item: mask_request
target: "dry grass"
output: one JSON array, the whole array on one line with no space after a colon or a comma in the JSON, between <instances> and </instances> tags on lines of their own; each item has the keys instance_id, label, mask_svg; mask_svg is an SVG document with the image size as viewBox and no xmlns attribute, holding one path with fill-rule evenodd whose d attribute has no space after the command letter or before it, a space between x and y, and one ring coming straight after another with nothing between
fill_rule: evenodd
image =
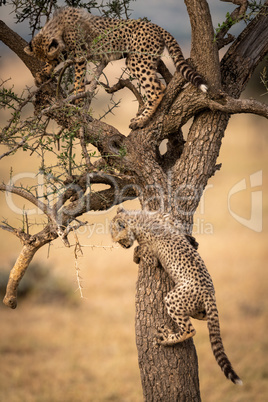
<instances>
[{"instance_id":1,"label":"dry grass","mask_svg":"<svg viewBox=\"0 0 268 402\"><path fill-rule=\"evenodd\" d=\"M50 258L47 263L47 248L36 255L36 260L50 264L53 275L67 283L70 289L69 299L60 299L40 304L34 297L19 301L18 309L13 311L0 306L1 327L0 336L0 400L12 402L79 401L121 401L134 402L143 400L138 370L134 323L135 311L134 303L137 268L132 261L132 252L119 249L111 249L83 247L84 257L79 259L80 273L82 278L84 299L80 299L77 287L73 249L65 249L57 240L50 249ZM212 355L205 322L193 321L197 331L195 342L199 359L201 392L204 401L209 402L265 402L268 396L267 342L267 313L268 309L267 286L268 281L267 258L267 179L267 129L265 120L239 116L232 120L225 138L219 161L223 163L222 170L209 182L214 186L205 193L204 210L199 210L195 220L199 223L197 237L200 244L200 251L214 280L221 321L222 334L227 354L244 382L244 387L235 386L224 378ZM259 170L263 170L263 233L253 232L233 219L227 209L227 198L230 188L242 179ZM17 254L20 248L19 242L10 235L2 234L0 243L2 266L8 265ZM232 208L238 215L250 217L250 190L245 190L232 198ZM95 236L89 237L89 231L80 238L83 244L112 245L109 236L102 234L102 226L95 226ZM17 172L22 169L35 171L31 159L31 166L23 154L21 160L13 159L13 167ZM106 217L114 215L114 210L108 215L86 216L87 220L106 225ZM3 217L8 215L16 223L19 216L11 216L2 195L1 208ZM8 178L10 165L1 163L1 178ZM212 234L205 234L206 224L212 229ZM127 127L128 117L123 126Z\"/></svg>"},{"instance_id":2,"label":"dry grass","mask_svg":"<svg viewBox=\"0 0 268 402\"><path fill-rule=\"evenodd\" d=\"M2 306L1 311L1 333L0 349L2 368L0 375L0 400L24 401L137 401L141 399L134 333L134 297L136 269L125 269L130 256L114 256L119 251L109 252L109 259L113 258L113 266L110 266L107 259L105 264L100 261L95 264L94 260L98 258L99 250L94 249L87 253L81 264L81 274L84 287L83 291L85 299L80 299L78 293L70 295L70 301L55 301L51 304L37 304L31 299L21 302L17 310L10 311ZM68 280L73 293L77 287L73 258L69 250L65 251L59 243L52 252L52 260L65 262L64 281ZM63 268L63 264L57 264L57 271ZM54 259L53 254L58 254Z\"/></svg>"}]
</instances>

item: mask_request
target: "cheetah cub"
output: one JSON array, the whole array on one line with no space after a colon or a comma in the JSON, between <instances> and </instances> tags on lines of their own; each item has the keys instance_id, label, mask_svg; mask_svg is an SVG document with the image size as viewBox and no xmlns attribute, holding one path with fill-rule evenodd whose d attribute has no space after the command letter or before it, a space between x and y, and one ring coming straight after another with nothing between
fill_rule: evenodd
<instances>
[{"instance_id":1,"label":"cheetah cub","mask_svg":"<svg viewBox=\"0 0 268 402\"><path fill-rule=\"evenodd\" d=\"M212 280L201 257L196 250L197 244L191 236L185 236L179 228L174 226L168 216L142 211L127 211L119 209L117 214L113 219L110 227L112 239L123 247L129 249L137 239L141 254L157 267L158 261L175 283L174 289L169 292L165 298L165 302L168 313L178 326L178 331L175 333L168 328L164 327L159 328L159 343L163 345L172 345L194 336L196 332L191 323L190 317L202 320L207 320L210 340L213 352L217 362L227 378L237 385L243 383L233 369L229 360L225 353L221 337L218 313L216 304L215 293ZM137 263L139 257L134 255Z\"/></svg>"},{"instance_id":2,"label":"cheetah cub","mask_svg":"<svg viewBox=\"0 0 268 402\"><path fill-rule=\"evenodd\" d=\"M87 61L111 61L126 58L126 63L131 75L138 80L146 95L146 103L141 113L135 118L131 120L130 128L134 129L143 127L153 114L163 98L165 87L157 77L157 66L164 49L166 46L177 70L188 81L204 92L208 91L204 80L185 60L179 45L172 35L159 26L144 20L121 20L95 16L84 10L70 7L58 9L52 18L31 41L24 50L29 55L33 55L47 64L37 78L37 85L49 78L55 67L65 58L73 60L75 65L75 77L74 88L77 93L85 90L84 80L86 69Z\"/></svg>"}]
</instances>

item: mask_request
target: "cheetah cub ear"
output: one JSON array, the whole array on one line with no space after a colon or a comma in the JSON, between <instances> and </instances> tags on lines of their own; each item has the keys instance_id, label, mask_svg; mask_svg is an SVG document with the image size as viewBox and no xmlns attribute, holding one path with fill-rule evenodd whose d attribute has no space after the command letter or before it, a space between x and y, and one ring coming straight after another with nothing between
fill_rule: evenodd
<instances>
[{"instance_id":1,"label":"cheetah cub ear","mask_svg":"<svg viewBox=\"0 0 268 402\"><path fill-rule=\"evenodd\" d=\"M48 47L48 50L47 55L50 60L52 60L56 58L64 49L65 47L64 42L55 38L52 38Z\"/></svg>"}]
</instances>

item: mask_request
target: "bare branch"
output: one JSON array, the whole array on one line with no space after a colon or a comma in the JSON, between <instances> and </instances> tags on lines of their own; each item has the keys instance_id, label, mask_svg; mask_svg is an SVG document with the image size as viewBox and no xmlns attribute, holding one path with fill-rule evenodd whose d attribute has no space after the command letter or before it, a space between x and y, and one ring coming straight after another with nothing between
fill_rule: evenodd
<instances>
[{"instance_id":1,"label":"bare branch","mask_svg":"<svg viewBox=\"0 0 268 402\"><path fill-rule=\"evenodd\" d=\"M189 85L189 86L179 93L168 110L164 116L163 127L162 131L159 136L160 140L164 139L168 135L178 131L178 129L186 123L190 118L194 116L201 111L206 110L206 103L209 95L202 93L197 89L194 88ZM159 106L162 107L162 105Z\"/></svg>"},{"instance_id":2,"label":"bare branch","mask_svg":"<svg viewBox=\"0 0 268 402\"><path fill-rule=\"evenodd\" d=\"M253 99L235 99L229 96L225 96L224 103L215 101L211 99L208 100L208 106L212 111L216 111L216 110L224 112L231 114L242 113L251 113L268 118L268 105L260 102Z\"/></svg>"},{"instance_id":3,"label":"bare branch","mask_svg":"<svg viewBox=\"0 0 268 402\"><path fill-rule=\"evenodd\" d=\"M45 108L40 111L40 114L43 115L48 115L55 111L60 110L65 106L74 108L74 102L88 97L89 95L88 91L84 91L86 92L80 92L76 94L73 94L64 99L60 99L52 105Z\"/></svg>"},{"instance_id":4,"label":"bare branch","mask_svg":"<svg viewBox=\"0 0 268 402\"><path fill-rule=\"evenodd\" d=\"M120 144L123 144L126 137L122 134L114 127L104 122L100 121L90 118L89 119L84 114L85 140L94 145L99 151L101 155L106 157L110 157L114 160L113 156L117 156L116 153L120 147ZM106 158L107 163L109 163L109 158Z\"/></svg>"},{"instance_id":5,"label":"bare branch","mask_svg":"<svg viewBox=\"0 0 268 402\"><path fill-rule=\"evenodd\" d=\"M227 33L227 37L225 38L220 38L216 40L217 44L219 50L225 46L229 44L235 40L235 36L231 35L232 34Z\"/></svg>"},{"instance_id":6,"label":"bare branch","mask_svg":"<svg viewBox=\"0 0 268 402\"><path fill-rule=\"evenodd\" d=\"M248 1L246 0L220 0L224 2L229 2L239 6L238 9L235 10L238 15L237 16L237 17L242 18L246 11L248 6Z\"/></svg>"},{"instance_id":7,"label":"bare branch","mask_svg":"<svg viewBox=\"0 0 268 402\"><path fill-rule=\"evenodd\" d=\"M21 239L23 243L23 247L16 261L14 266L11 270L7 286L6 294L4 300L3 299L4 304L13 309L17 307L17 289L21 280L25 273L27 268L36 252L39 248L53 240L58 236L54 226L49 223L45 228L38 233L32 236L29 235L24 237L24 240Z\"/></svg>"},{"instance_id":8,"label":"bare branch","mask_svg":"<svg viewBox=\"0 0 268 402\"><path fill-rule=\"evenodd\" d=\"M83 293L82 279L80 275L80 269L78 263L78 259L79 255L82 256L83 256L83 251L76 232L74 230L75 244L74 252L75 260L75 265L76 275L79 293L81 298L84 298Z\"/></svg>"},{"instance_id":9,"label":"bare branch","mask_svg":"<svg viewBox=\"0 0 268 402\"><path fill-rule=\"evenodd\" d=\"M93 99L93 95L96 88L99 83L99 79L104 69L107 65L107 62L103 60L98 64L94 73L94 77L92 81L90 83L87 89L88 92L91 93L90 101L91 100Z\"/></svg>"},{"instance_id":10,"label":"bare branch","mask_svg":"<svg viewBox=\"0 0 268 402\"><path fill-rule=\"evenodd\" d=\"M22 249L20 254L16 261L16 262L10 273L10 274L6 290L6 294L3 301L5 305L14 309L16 308L17 304L17 289L20 282L25 273L26 270L34 255L38 248L31 247L27 245Z\"/></svg>"},{"instance_id":11,"label":"bare branch","mask_svg":"<svg viewBox=\"0 0 268 402\"><path fill-rule=\"evenodd\" d=\"M71 60L70 60L68 61L67 61L59 72L58 80L57 82L56 95L55 93L56 98L59 98L59 96L61 89L61 82L64 74L67 69L68 68L75 63Z\"/></svg>"},{"instance_id":12,"label":"bare branch","mask_svg":"<svg viewBox=\"0 0 268 402\"><path fill-rule=\"evenodd\" d=\"M1 156L0 154L0 160L5 157L8 156L14 152L18 149L22 147L25 143L27 139L25 138L27 137L23 137L23 139L15 146L8 151L4 152Z\"/></svg>"},{"instance_id":13,"label":"bare branch","mask_svg":"<svg viewBox=\"0 0 268 402\"><path fill-rule=\"evenodd\" d=\"M29 191L26 190L20 187L16 187L12 185L7 185L2 183L1 185L0 183L0 191L3 191L10 192L19 196L27 200L37 207L52 220L54 220L53 215L52 209L47 205L37 198Z\"/></svg>"},{"instance_id":14,"label":"bare branch","mask_svg":"<svg viewBox=\"0 0 268 402\"><path fill-rule=\"evenodd\" d=\"M15 235L20 239L23 244L28 241L30 237L29 234L25 233L22 229L18 229L11 226L6 222L2 222L4 223L1 225L0 224L0 228L9 232Z\"/></svg>"},{"instance_id":15,"label":"bare branch","mask_svg":"<svg viewBox=\"0 0 268 402\"><path fill-rule=\"evenodd\" d=\"M7 230L19 237L23 244L21 252L14 266L11 271L4 300L4 304L14 309L17 305L17 289L21 280L25 273L28 266L37 250L54 239L60 237L66 247L71 247L67 237L70 231L74 230L87 223L78 221L77 225L71 225L71 221L76 220L76 217L81 215L89 210L106 210L114 205L118 204L127 199L132 199L136 197L136 193L130 185L124 192L123 190L127 182L118 177L109 179L108 175L98 173L96 174L91 174L91 180L98 183L103 182L113 185L110 189L104 190L87 195L83 195L77 200L72 202L59 213L56 215L58 220L54 219L52 224L48 224L42 231L34 235L27 234L21 230L13 228L7 224L0 225L2 229ZM0 191L10 191L23 197L30 201L35 205L39 207L39 200L35 199L30 193L28 194L26 190L1 184ZM52 218L54 214L63 204L61 199L61 203L56 203L56 207L53 207L53 211L42 204L45 214L48 210ZM65 196L65 201L68 199ZM60 224L57 221L62 221Z\"/></svg>"},{"instance_id":16,"label":"bare branch","mask_svg":"<svg viewBox=\"0 0 268 402\"><path fill-rule=\"evenodd\" d=\"M82 150L82 153L85 159L88 170L90 168L93 168L93 166L90 160L89 154L88 154L85 142L84 129L85 128L81 126L79 130L80 142Z\"/></svg>"},{"instance_id":17,"label":"bare branch","mask_svg":"<svg viewBox=\"0 0 268 402\"><path fill-rule=\"evenodd\" d=\"M66 247L70 247L66 232L66 229L62 223L63 220L61 215L58 214L58 210L55 210L55 208L51 208L45 204L27 190L10 185L0 184L0 191L5 191L10 192L19 196L29 201L34 205L38 207L43 213L47 215L50 220L54 223L56 232ZM16 234L24 243L30 241L32 242L32 237L25 233L21 231L13 229L13 233Z\"/></svg>"}]
</instances>

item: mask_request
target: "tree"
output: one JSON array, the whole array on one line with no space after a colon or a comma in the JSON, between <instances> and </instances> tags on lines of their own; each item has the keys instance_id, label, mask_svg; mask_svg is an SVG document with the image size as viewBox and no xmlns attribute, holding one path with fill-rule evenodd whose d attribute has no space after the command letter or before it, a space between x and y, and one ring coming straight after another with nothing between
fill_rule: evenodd
<instances>
[{"instance_id":1,"label":"tree","mask_svg":"<svg viewBox=\"0 0 268 402\"><path fill-rule=\"evenodd\" d=\"M268 118L267 105L251 99L239 99L254 70L265 56L268 50L267 31L267 0L262 4L249 4L244 0L232 0L238 6L214 35L209 8L205 0L193 1L185 0L192 28L191 62L208 83L210 93L204 94L190 85L185 86L185 80L177 73L172 76L162 61L157 68L167 84L165 95L155 114L144 128L134 130L126 137L114 127L96 118L89 110L98 85L104 85L111 94L126 86L133 92L142 108L143 98L129 77L122 76L114 87L101 83L105 63L96 64L84 94L74 95L68 91L72 78L72 66L68 62L50 79L35 89L27 90L27 95L22 98L13 91L1 86L1 105L11 110L10 118L1 133L1 143L7 147L1 158L7 158L21 148L30 153L37 153L40 158L40 175L46 186L26 187L0 183L0 191L13 193L29 201L41 210L46 218L43 230L32 234L27 212L22 215L22 227L16 228L4 222L1 227L17 236L21 240L23 247L14 266L11 270L4 303L14 309L17 304L16 292L20 281L37 250L58 237L68 246L68 234L83 224L78 218L87 211L105 210L128 199L138 197L142 208L170 213L173 219L183 225L187 234L192 233L193 217L208 181L220 167L217 162L222 140L230 115L237 113L253 113ZM165 348L156 344L154 334L156 327L170 320L164 308L163 297L173 285L162 269L151 269L147 258L140 258L136 300L136 336L141 377L145 400L180 401L188 400L195 401L200 400L197 357L192 339L172 347ZM0 39L20 58L35 77L42 68L42 63L24 53L25 41L1 20L0 25ZM56 2L45 1L40 5L15 1L18 23L29 17L31 31L33 35L56 6ZM129 17L129 1L113 1L109 6L98 7L104 15ZM248 25L236 39L227 32L234 23L248 18ZM91 10L97 7L96 2L67 1L67 5L82 6ZM193 121L186 140L183 136L181 128L193 117ZM109 188L93 192L93 187L95 183L108 184ZM219 48L231 44L220 62ZM51 153L57 161L52 168L47 162L47 157ZM167 146L166 152L162 155L158 148L165 139ZM94 163L95 153L88 150L92 145L97 150L99 157ZM24 110L30 104L34 111L25 115ZM72 102L79 98L84 101L77 106ZM118 105L110 103L109 111ZM53 122L56 133L50 131Z\"/></svg>"}]
</instances>

